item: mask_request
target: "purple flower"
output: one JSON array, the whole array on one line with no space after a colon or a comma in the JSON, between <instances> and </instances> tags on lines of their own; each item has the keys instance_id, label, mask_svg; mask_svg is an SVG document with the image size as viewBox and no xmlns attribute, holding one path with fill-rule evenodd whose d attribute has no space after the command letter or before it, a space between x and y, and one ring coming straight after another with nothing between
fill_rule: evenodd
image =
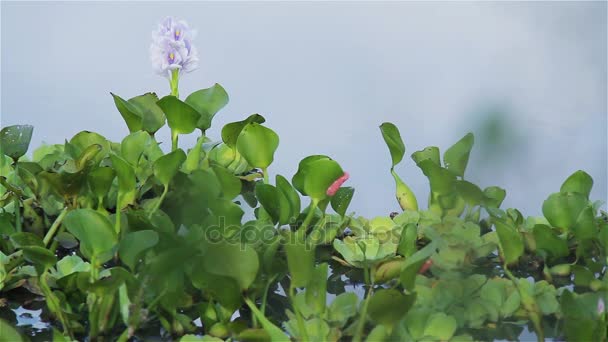
<instances>
[{"instance_id":1,"label":"purple flower","mask_svg":"<svg viewBox=\"0 0 608 342\"><path fill-rule=\"evenodd\" d=\"M602 315L605 311L605 304L603 299L601 298L599 298L597 306L597 309L598 315Z\"/></svg>"},{"instance_id":2,"label":"purple flower","mask_svg":"<svg viewBox=\"0 0 608 342\"><path fill-rule=\"evenodd\" d=\"M157 73L171 79L175 70L177 70L177 76L183 72L190 72L196 69L198 65L198 56L196 48L192 44L192 40L195 35L195 31L191 30L186 22L170 17L166 17L152 34L152 43L150 49L151 62L154 68Z\"/></svg>"}]
</instances>

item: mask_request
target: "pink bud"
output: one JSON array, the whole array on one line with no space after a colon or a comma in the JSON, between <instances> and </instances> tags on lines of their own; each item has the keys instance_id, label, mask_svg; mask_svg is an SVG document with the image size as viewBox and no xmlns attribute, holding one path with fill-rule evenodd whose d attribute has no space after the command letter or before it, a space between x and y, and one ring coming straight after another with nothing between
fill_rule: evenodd
<instances>
[{"instance_id":1,"label":"pink bud","mask_svg":"<svg viewBox=\"0 0 608 342\"><path fill-rule=\"evenodd\" d=\"M329 196L334 196L338 190L341 186L345 182L349 179L349 174L345 171L344 174L331 184L327 190L326 194Z\"/></svg>"},{"instance_id":2,"label":"pink bud","mask_svg":"<svg viewBox=\"0 0 608 342\"><path fill-rule=\"evenodd\" d=\"M432 259L427 259L423 265L420 268L418 272L418 274L423 274L428 271L428 270L433 264L433 263Z\"/></svg>"}]
</instances>

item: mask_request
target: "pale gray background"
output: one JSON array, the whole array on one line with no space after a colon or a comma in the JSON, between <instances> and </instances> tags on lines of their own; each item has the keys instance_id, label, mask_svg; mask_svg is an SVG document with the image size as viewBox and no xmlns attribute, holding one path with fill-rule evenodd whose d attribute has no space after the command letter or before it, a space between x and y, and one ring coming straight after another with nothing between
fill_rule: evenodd
<instances>
[{"instance_id":1,"label":"pale gray background","mask_svg":"<svg viewBox=\"0 0 608 342\"><path fill-rule=\"evenodd\" d=\"M187 20L200 33L194 42L200 51L201 68L181 79L181 95L220 82L231 95L231 102L217 117L210 135L218 137L222 125L256 112L265 115L268 125L280 134L281 142L271 171L291 178L301 157L319 153L331 155L352 175L348 184L357 188L351 209L365 216L384 215L398 208L394 198L393 181L389 174L390 158L377 126L384 121L392 121L400 128L408 150L407 155L430 144L445 149L470 130L477 138L466 177L482 186L497 185L507 188L506 206L520 208L530 215L539 214L542 202L573 170L584 169L596 179L592 198L605 200L607 195L607 30L606 2L415 3L157 3L25 3L1 1L1 124L29 123L35 125L33 147L43 142L59 143L81 130L93 130L118 141L128 132L108 92L128 98L151 90L163 95L169 91L167 81L152 73L148 53L151 32L164 16L173 15ZM429 184L408 156L397 171L425 203ZM195 134L181 139L180 147L191 147ZM170 146L168 132L164 128L158 137ZM506 128L483 133L495 126Z\"/></svg>"}]
</instances>

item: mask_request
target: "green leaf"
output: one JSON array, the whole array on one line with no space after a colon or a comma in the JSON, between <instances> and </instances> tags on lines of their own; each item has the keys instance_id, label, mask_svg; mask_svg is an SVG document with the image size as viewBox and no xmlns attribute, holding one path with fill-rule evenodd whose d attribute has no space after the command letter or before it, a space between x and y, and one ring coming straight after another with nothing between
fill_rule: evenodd
<instances>
[{"instance_id":1,"label":"green leaf","mask_svg":"<svg viewBox=\"0 0 608 342\"><path fill-rule=\"evenodd\" d=\"M207 137L201 135L197 140L197 142L194 147L188 150L187 157L184 167L184 172L189 173L201 167L201 161L205 155L205 151L203 149L203 144L207 141Z\"/></svg>"},{"instance_id":2,"label":"green leaf","mask_svg":"<svg viewBox=\"0 0 608 342\"><path fill-rule=\"evenodd\" d=\"M91 190L96 197L103 197L108 193L114 179L116 175L114 171L111 167L99 167L89 172L88 177L88 183Z\"/></svg>"},{"instance_id":3,"label":"green leaf","mask_svg":"<svg viewBox=\"0 0 608 342\"><path fill-rule=\"evenodd\" d=\"M400 133L397 127L393 124L389 122L384 122L380 127L381 132L384 140L388 147L391 155L392 163L392 167L396 166L403 158L406 149L401 137Z\"/></svg>"},{"instance_id":4,"label":"green leaf","mask_svg":"<svg viewBox=\"0 0 608 342\"><path fill-rule=\"evenodd\" d=\"M334 322L338 322L343 326L347 320L357 314L357 303L359 302L359 298L355 293L349 292L345 292L338 295L329 306L329 310L328 317L329 321Z\"/></svg>"},{"instance_id":5,"label":"green leaf","mask_svg":"<svg viewBox=\"0 0 608 342\"><path fill-rule=\"evenodd\" d=\"M416 294L406 295L395 289L380 289L374 293L370 300L368 308L368 313L370 317L375 323L388 326L392 326L403 318L414 304L416 298Z\"/></svg>"},{"instance_id":6,"label":"green leaf","mask_svg":"<svg viewBox=\"0 0 608 342\"><path fill-rule=\"evenodd\" d=\"M234 244L224 241L217 243L210 242L206 246L206 251L203 260L203 266L208 273L231 278L237 282L242 290L246 290L252 284L256 277L260 266L258 256L255 250L248 245Z\"/></svg>"},{"instance_id":7,"label":"green leaf","mask_svg":"<svg viewBox=\"0 0 608 342\"><path fill-rule=\"evenodd\" d=\"M211 168L215 174L220 183L222 190L222 195L224 198L232 200L240 194L242 186L241 180L224 167L217 165L212 165Z\"/></svg>"},{"instance_id":8,"label":"green leaf","mask_svg":"<svg viewBox=\"0 0 608 342\"><path fill-rule=\"evenodd\" d=\"M174 96L168 95L159 100L157 103L165 114L168 124L172 131L178 134L188 134L193 132L197 128L197 124L200 117L201 116L193 107Z\"/></svg>"},{"instance_id":9,"label":"green leaf","mask_svg":"<svg viewBox=\"0 0 608 342\"><path fill-rule=\"evenodd\" d=\"M40 275L45 270L53 266L57 261L57 259L53 252L43 247L37 246L23 246L22 249L24 258L35 265Z\"/></svg>"},{"instance_id":10,"label":"green leaf","mask_svg":"<svg viewBox=\"0 0 608 342\"><path fill-rule=\"evenodd\" d=\"M570 229L573 227L584 208L588 206L588 201L585 195L578 193L571 192L569 193L555 193L549 196L544 202L542 208L543 214L552 226L566 229Z\"/></svg>"},{"instance_id":11,"label":"green leaf","mask_svg":"<svg viewBox=\"0 0 608 342\"><path fill-rule=\"evenodd\" d=\"M186 155L183 150L178 149L161 157L156 160L153 167L155 176L164 186L168 186L171 180L179 170L179 169L186 159Z\"/></svg>"},{"instance_id":12,"label":"green leaf","mask_svg":"<svg viewBox=\"0 0 608 342\"><path fill-rule=\"evenodd\" d=\"M407 327L408 333L412 336L414 340L423 340L425 329L425 327L431 313L428 309L412 309L408 314L404 322L405 326Z\"/></svg>"},{"instance_id":13,"label":"green leaf","mask_svg":"<svg viewBox=\"0 0 608 342\"><path fill-rule=\"evenodd\" d=\"M326 308L328 265L327 263L320 263L313 271L313 275L306 287L305 294L305 302L307 306L314 310L314 311L318 316L322 316L324 313Z\"/></svg>"},{"instance_id":14,"label":"green leaf","mask_svg":"<svg viewBox=\"0 0 608 342\"><path fill-rule=\"evenodd\" d=\"M203 132L210 128L212 120L216 113L224 107L228 103L229 99L228 95L222 86L216 83L212 87L196 91L189 95L184 101L191 106L200 114L200 118L196 126L203 131Z\"/></svg>"},{"instance_id":15,"label":"green leaf","mask_svg":"<svg viewBox=\"0 0 608 342\"><path fill-rule=\"evenodd\" d=\"M344 325L348 319L356 315L357 311L357 305L359 300L356 294L351 292L345 292L335 297L328 309L328 320L332 322L339 322L339 325Z\"/></svg>"},{"instance_id":16,"label":"green leaf","mask_svg":"<svg viewBox=\"0 0 608 342\"><path fill-rule=\"evenodd\" d=\"M21 342L25 341L20 334L13 326L13 325L9 323L2 319L0 319L0 342Z\"/></svg>"},{"instance_id":17,"label":"green leaf","mask_svg":"<svg viewBox=\"0 0 608 342\"><path fill-rule=\"evenodd\" d=\"M195 267L192 273L192 282L194 286L205 291L207 293L214 298L214 299L222 308L231 313L233 312L242 306L243 298L239 284L232 278L213 274L206 271L202 259Z\"/></svg>"},{"instance_id":18,"label":"green leaf","mask_svg":"<svg viewBox=\"0 0 608 342\"><path fill-rule=\"evenodd\" d=\"M0 152L16 161L27 152L31 139L33 131L33 126L29 125L15 125L11 126L6 126L0 130Z\"/></svg>"},{"instance_id":19,"label":"green leaf","mask_svg":"<svg viewBox=\"0 0 608 342\"><path fill-rule=\"evenodd\" d=\"M469 159L470 152L473 146L474 142L474 137L472 133L469 133L466 135L451 147L445 151L444 155L444 159L445 167L455 175L460 177L464 177L464 173Z\"/></svg>"},{"instance_id":20,"label":"green leaf","mask_svg":"<svg viewBox=\"0 0 608 342\"><path fill-rule=\"evenodd\" d=\"M127 234L120 242L118 252L120 258L131 270L135 270L138 260L138 259L143 252L155 246L159 240L158 233L152 230L142 230Z\"/></svg>"},{"instance_id":21,"label":"green leaf","mask_svg":"<svg viewBox=\"0 0 608 342\"><path fill-rule=\"evenodd\" d=\"M15 248L20 248L28 246L35 246L44 247L44 243L40 237L32 233L26 232L17 232L19 233L14 233L10 235L10 239L12 243Z\"/></svg>"},{"instance_id":22,"label":"green leaf","mask_svg":"<svg viewBox=\"0 0 608 342\"><path fill-rule=\"evenodd\" d=\"M250 123L256 123L261 124L265 122L265 118L258 114L251 114L247 119L240 121L227 124L222 128L221 136L223 141L228 147L232 148L236 148L237 141L240 134L243 128Z\"/></svg>"},{"instance_id":23,"label":"green leaf","mask_svg":"<svg viewBox=\"0 0 608 342\"><path fill-rule=\"evenodd\" d=\"M320 155L314 155L304 158L299 164L298 172L293 177L292 182L296 189L301 193L319 201L324 200L327 196L327 189L340 177L345 173L338 163L326 156Z\"/></svg>"},{"instance_id":24,"label":"green leaf","mask_svg":"<svg viewBox=\"0 0 608 342\"><path fill-rule=\"evenodd\" d=\"M405 225L401 234L399 244L397 249L397 253L407 258L416 252L417 230L417 226L413 222L409 224Z\"/></svg>"},{"instance_id":25,"label":"green leaf","mask_svg":"<svg viewBox=\"0 0 608 342\"><path fill-rule=\"evenodd\" d=\"M151 134L153 134L164 125L165 121L164 113L158 105L158 96L154 93L148 93L132 98L127 101L112 93L113 98L116 106L126 123L131 133L143 130Z\"/></svg>"},{"instance_id":26,"label":"green leaf","mask_svg":"<svg viewBox=\"0 0 608 342\"><path fill-rule=\"evenodd\" d=\"M77 246L78 246L78 242L75 237L71 234L67 232L63 231L65 232L60 232L55 236L53 240L58 242L60 246L67 249L71 249Z\"/></svg>"},{"instance_id":27,"label":"green leaf","mask_svg":"<svg viewBox=\"0 0 608 342\"><path fill-rule=\"evenodd\" d=\"M581 211L572 229L574 236L580 241L594 238L598 235L598 231L595 218L594 211L592 207L588 205Z\"/></svg>"},{"instance_id":28,"label":"green leaf","mask_svg":"<svg viewBox=\"0 0 608 342\"><path fill-rule=\"evenodd\" d=\"M578 170L567 178L560 188L560 192L565 193L571 192L575 193L579 193L583 195L588 199L593 185L593 180L591 176L582 170Z\"/></svg>"},{"instance_id":29,"label":"green leaf","mask_svg":"<svg viewBox=\"0 0 608 342\"><path fill-rule=\"evenodd\" d=\"M95 164L97 164L103 160L106 157L110 150L110 144L108 140L104 137L96 133L88 131L82 131L78 133L70 140L69 145L72 149L72 158L76 159L82 156L83 152L89 148L93 145L97 145L100 147L98 152L94 159Z\"/></svg>"},{"instance_id":30,"label":"green leaf","mask_svg":"<svg viewBox=\"0 0 608 342\"><path fill-rule=\"evenodd\" d=\"M314 246L308 243L305 238L303 229L298 231L289 233L287 236L287 240L284 246L287 257L288 268L291 276L291 283L293 287L306 287L312 277L314 269L314 255L315 251Z\"/></svg>"},{"instance_id":31,"label":"green leaf","mask_svg":"<svg viewBox=\"0 0 608 342\"><path fill-rule=\"evenodd\" d=\"M331 199L331 205L335 212L339 214L340 216L344 217L347 209L354 195L355 189L351 187L341 187Z\"/></svg>"},{"instance_id":32,"label":"green leaf","mask_svg":"<svg viewBox=\"0 0 608 342\"><path fill-rule=\"evenodd\" d=\"M273 161L275 152L279 144L279 136L273 131L257 123L250 123L241 130L236 143L237 150L251 166L265 170Z\"/></svg>"},{"instance_id":33,"label":"green leaf","mask_svg":"<svg viewBox=\"0 0 608 342\"><path fill-rule=\"evenodd\" d=\"M428 318L424 331L424 336L433 338L437 340L446 341L450 339L454 334L457 328L457 322L455 318L444 313L434 313Z\"/></svg>"},{"instance_id":34,"label":"green leaf","mask_svg":"<svg viewBox=\"0 0 608 342\"><path fill-rule=\"evenodd\" d=\"M247 299L245 301L248 306L259 322L270 337L270 342L283 342L288 340L288 338L283 331L266 318L263 313L259 310L251 300Z\"/></svg>"},{"instance_id":35,"label":"green leaf","mask_svg":"<svg viewBox=\"0 0 608 342\"><path fill-rule=\"evenodd\" d=\"M139 117L141 121L141 130L145 131L152 135L162 127L165 123L165 116L161 108L157 105L158 97L155 93L148 93L134 97L128 100L128 102L131 106L129 108L135 111L135 115Z\"/></svg>"},{"instance_id":36,"label":"green leaf","mask_svg":"<svg viewBox=\"0 0 608 342\"><path fill-rule=\"evenodd\" d=\"M54 328L53 329L53 342L71 342L71 340L67 338L58 330Z\"/></svg>"},{"instance_id":37,"label":"green leaf","mask_svg":"<svg viewBox=\"0 0 608 342\"><path fill-rule=\"evenodd\" d=\"M484 202L484 206L492 208L499 208L503 201L506 196L506 191L500 187L492 186L484 189L483 193L485 197Z\"/></svg>"},{"instance_id":38,"label":"green leaf","mask_svg":"<svg viewBox=\"0 0 608 342\"><path fill-rule=\"evenodd\" d=\"M117 204L118 210L120 210L131 204L135 201L136 191L136 180L134 171L130 164L123 159L116 155L112 154L111 159L113 166L118 178L118 200Z\"/></svg>"},{"instance_id":39,"label":"green leaf","mask_svg":"<svg viewBox=\"0 0 608 342\"><path fill-rule=\"evenodd\" d=\"M258 183L256 186L255 191L256 196L259 202L272 219L273 224L279 222L283 224L287 223L290 215L290 205L286 197L275 187L269 184Z\"/></svg>"},{"instance_id":40,"label":"green leaf","mask_svg":"<svg viewBox=\"0 0 608 342\"><path fill-rule=\"evenodd\" d=\"M299 216L301 208L301 201L299 196L297 192L294 187L290 184L288 180L282 176L277 174L275 181L277 189L282 193L289 203L290 209L290 214L287 222L294 220Z\"/></svg>"},{"instance_id":41,"label":"green leaf","mask_svg":"<svg viewBox=\"0 0 608 342\"><path fill-rule=\"evenodd\" d=\"M417 164L422 171L429 180L432 193L444 194L451 193L453 184L456 178L453 174L446 169L439 166L432 161L427 159L428 160L424 160Z\"/></svg>"},{"instance_id":42,"label":"green leaf","mask_svg":"<svg viewBox=\"0 0 608 342\"><path fill-rule=\"evenodd\" d=\"M115 105L122 116L124 120L127 125L130 132L135 132L141 130L143 126L143 121L137 110L134 105L123 99L117 95L110 93L114 100Z\"/></svg>"},{"instance_id":43,"label":"green leaf","mask_svg":"<svg viewBox=\"0 0 608 342\"><path fill-rule=\"evenodd\" d=\"M479 205L483 203L485 198L484 194L480 188L476 185L467 181L461 180L457 180L454 184L456 190L461 197L466 201L468 205L472 206Z\"/></svg>"},{"instance_id":44,"label":"green leaf","mask_svg":"<svg viewBox=\"0 0 608 342\"><path fill-rule=\"evenodd\" d=\"M113 257L113 250L118 241L115 230L107 217L91 209L77 209L68 213L65 217L63 223L69 232L73 234L80 242L80 250L85 257L90 260L95 259L95 261L101 264L109 260Z\"/></svg>"},{"instance_id":45,"label":"green leaf","mask_svg":"<svg viewBox=\"0 0 608 342\"><path fill-rule=\"evenodd\" d=\"M433 241L426 246L410 256L405 262L401 271L400 280L404 288L408 291L413 291L415 286L415 282L416 276L421 267L428 258L436 252L437 244Z\"/></svg>"},{"instance_id":46,"label":"green leaf","mask_svg":"<svg viewBox=\"0 0 608 342\"><path fill-rule=\"evenodd\" d=\"M147 132L143 131L138 131L130 134L123 139L120 145L120 154L123 159L128 162L135 167L138 165L143 154L146 146L151 137Z\"/></svg>"},{"instance_id":47,"label":"green leaf","mask_svg":"<svg viewBox=\"0 0 608 342\"><path fill-rule=\"evenodd\" d=\"M431 161L437 165L440 166L440 153L438 148L434 146L430 146L422 150L414 152L411 156L411 157L416 164L420 164L422 162L426 160L430 160Z\"/></svg>"},{"instance_id":48,"label":"green leaf","mask_svg":"<svg viewBox=\"0 0 608 342\"><path fill-rule=\"evenodd\" d=\"M102 273L100 278L89 286L88 291L95 293L98 296L104 299L113 297L121 286L126 282L132 282L136 279L124 268L120 267L114 267L107 269Z\"/></svg>"},{"instance_id":49,"label":"green leaf","mask_svg":"<svg viewBox=\"0 0 608 342\"><path fill-rule=\"evenodd\" d=\"M534 225L533 232L534 238L536 245L537 250L543 250L547 252L551 258L558 258L567 256L569 253L567 241L560 238L549 226L541 224Z\"/></svg>"},{"instance_id":50,"label":"green leaf","mask_svg":"<svg viewBox=\"0 0 608 342\"><path fill-rule=\"evenodd\" d=\"M50 274L57 280L64 278L72 274L79 272L89 272L90 268L90 264L82 260L79 256L75 255L66 256L57 262L55 269L50 270Z\"/></svg>"},{"instance_id":51,"label":"green leaf","mask_svg":"<svg viewBox=\"0 0 608 342\"><path fill-rule=\"evenodd\" d=\"M519 258L524 252L524 246L522 238L515 228L511 227L504 223L498 220L494 220L494 224L498 235L501 249L503 253L506 264L511 264L517 262Z\"/></svg>"}]
</instances>

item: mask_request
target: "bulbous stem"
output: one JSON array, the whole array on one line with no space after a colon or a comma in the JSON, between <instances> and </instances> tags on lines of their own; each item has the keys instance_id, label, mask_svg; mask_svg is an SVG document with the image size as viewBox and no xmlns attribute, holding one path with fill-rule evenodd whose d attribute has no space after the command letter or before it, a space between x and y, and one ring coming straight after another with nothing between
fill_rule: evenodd
<instances>
[{"instance_id":1,"label":"bulbous stem","mask_svg":"<svg viewBox=\"0 0 608 342\"><path fill-rule=\"evenodd\" d=\"M179 98L179 88L178 90L179 84L179 71L180 70L176 69L172 71L171 76L170 83L171 91L171 95L175 96L175 97Z\"/></svg>"}]
</instances>

